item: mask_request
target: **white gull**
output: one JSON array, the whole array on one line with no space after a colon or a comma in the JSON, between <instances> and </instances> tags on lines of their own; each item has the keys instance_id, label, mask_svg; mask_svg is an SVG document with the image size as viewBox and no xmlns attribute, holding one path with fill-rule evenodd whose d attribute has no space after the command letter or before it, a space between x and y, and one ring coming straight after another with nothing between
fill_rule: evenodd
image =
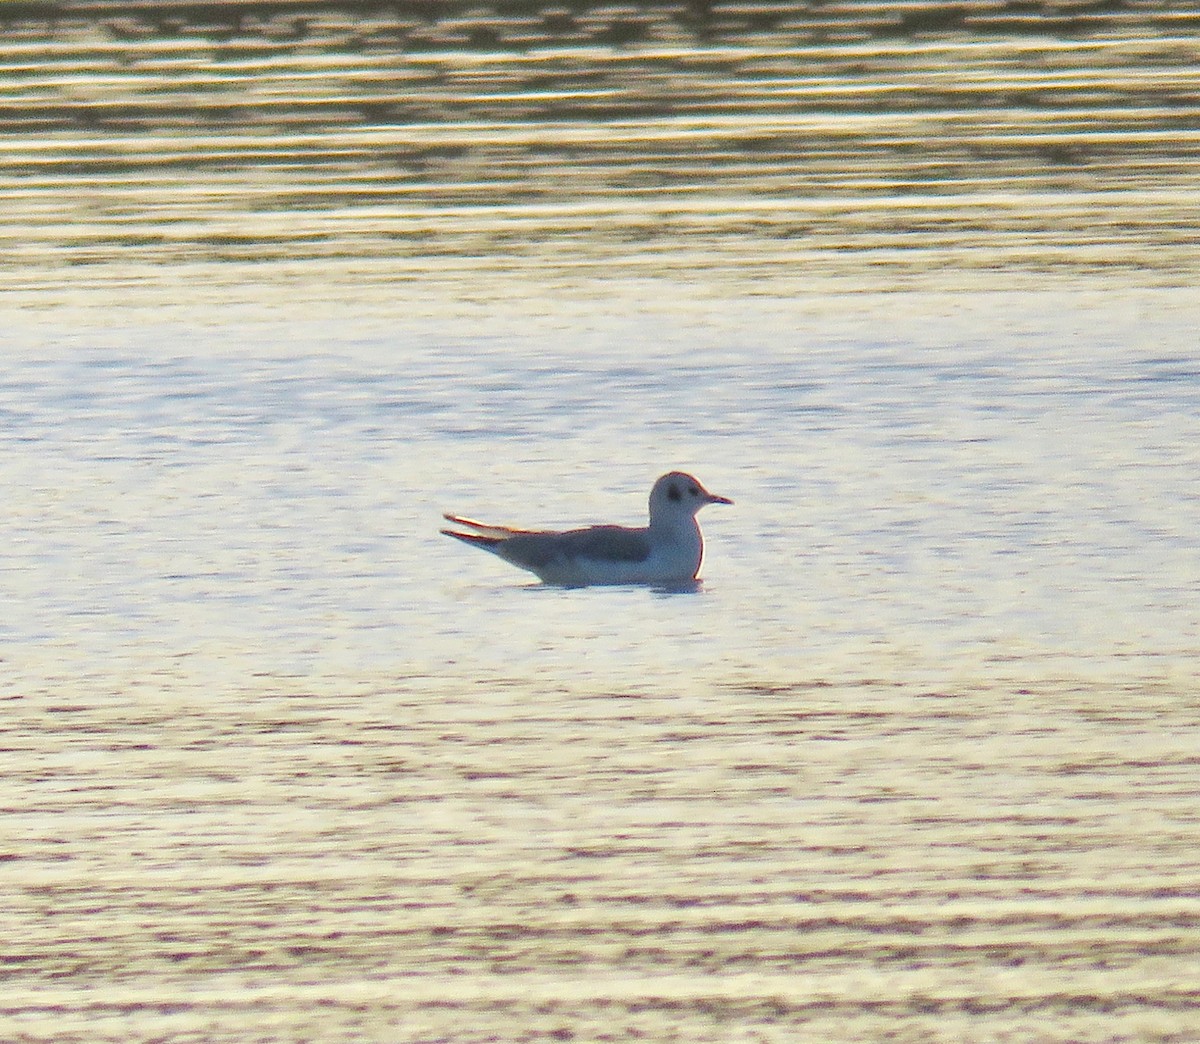
<instances>
[{"instance_id":1,"label":"white gull","mask_svg":"<svg viewBox=\"0 0 1200 1044\"><path fill-rule=\"evenodd\" d=\"M570 587L607 584L638 584L671 585L692 583L698 576L704 557L703 536L695 514L707 504L733 504L730 499L709 493L696 478L676 470L657 479L649 496L649 525L642 528L600 525L564 531L529 530L483 523L447 513L444 519L470 532L442 529L444 534L490 552L512 564L536 574L545 583Z\"/></svg>"}]
</instances>

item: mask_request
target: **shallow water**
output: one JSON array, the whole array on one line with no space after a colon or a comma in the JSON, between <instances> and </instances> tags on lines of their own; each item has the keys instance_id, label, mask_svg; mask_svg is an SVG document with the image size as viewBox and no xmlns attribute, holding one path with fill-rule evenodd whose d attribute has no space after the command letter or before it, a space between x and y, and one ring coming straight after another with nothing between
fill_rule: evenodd
<instances>
[{"instance_id":1,"label":"shallow water","mask_svg":"<svg viewBox=\"0 0 1200 1044\"><path fill-rule=\"evenodd\" d=\"M305 22L151 28L124 8L93 25L12 23L5 44L4 368L1 373L0 680L5 780L0 846L4 1039L69 1041L898 1040L1192 1040L1200 998L1197 874L1200 693L1200 402L1194 137L1186 14L1161 6L1042 38L1010 22L924 31L856 19L697 30L664 16L629 44L597 46L625 17L590 8L550 43L483 48L478 24L374 22L315 10ZM705 586L692 596L628 589L558 591L436 534L442 510L522 524L637 523L656 474L684 466L737 504L707 509Z\"/></svg>"}]
</instances>

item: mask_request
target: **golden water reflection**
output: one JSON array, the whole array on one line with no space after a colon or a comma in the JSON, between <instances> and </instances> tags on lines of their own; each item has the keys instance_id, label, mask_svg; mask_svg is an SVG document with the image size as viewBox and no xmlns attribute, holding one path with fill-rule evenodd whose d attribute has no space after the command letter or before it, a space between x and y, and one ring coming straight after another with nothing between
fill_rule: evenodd
<instances>
[{"instance_id":1,"label":"golden water reflection","mask_svg":"<svg viewBox=\"0 0 1200 1044\"><path fill-rule=\"evenodd\" d=\"M832 38L777 18L687 37L656 23L629 45L594 47L568 32L506 38L503 49L454 44L484 36L434 19L441 43L417 47L410 27L390 41L370 28L381 13L362 11L362 25L303 14L303 33L280 37L249 17L221 27L203 19L161 35L136 9L115 12L111 21L34 22L0 46L6 214L0 233L6 276L18 287L65 266L153 266L222 261L343 263L364 258L393 258L398 271L448 258L461 265L676 271L695 267L786 278L798 266L815 279L834 274L874 288L932 270L950 283L992 273L1117 273L1127 281L1171 284L1194 271L1197 210L1196 42L1169 11L1078 26L1064 38L983 31L899 36L872 25L860 6L840 17L859 34ZM145 32L121 34L120 17L132 18Z\"/></svg>"}]
</instances>

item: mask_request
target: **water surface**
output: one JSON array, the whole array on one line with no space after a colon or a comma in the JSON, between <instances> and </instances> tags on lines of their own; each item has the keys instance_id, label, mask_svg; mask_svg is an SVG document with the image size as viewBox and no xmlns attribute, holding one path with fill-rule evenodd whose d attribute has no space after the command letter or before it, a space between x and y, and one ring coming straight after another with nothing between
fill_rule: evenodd
<instances>
[{"instance_id":1,"label":"water surface","mask_svg":"<svg viewBox=\"0 0 1200 1044\"><path fill-rule=\"evenodd\" d=\"M387 11L189 9L153 24L135 7L10 25L2 46L4 366L0 376L0 685L6 790L0 824L5 1039L69 1041L900 1040L1191 1040L1200 995L1197 889L1200 384L1193 15L1166 5L1080 17L988 7L907 22L869 7L723 7L709 21L596 7L418 17L402 3ZM443 509L518 524L638 523L655 476L685 466L737 505L704 511L709 553L701 592L556 591L436 533Z\"/></svg>"}]
</instances>

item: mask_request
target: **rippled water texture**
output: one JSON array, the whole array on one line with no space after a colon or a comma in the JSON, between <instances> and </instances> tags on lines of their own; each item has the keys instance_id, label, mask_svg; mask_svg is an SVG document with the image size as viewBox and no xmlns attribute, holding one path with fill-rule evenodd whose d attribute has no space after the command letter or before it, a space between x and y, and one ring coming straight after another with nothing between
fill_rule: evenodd
<instances>
[{"instance_id":1,"label":"rippled water texture","mask_svg":"<svg viewBox=\"0 0 1200 1044\"><path fill-rule=\"evenodd\" d=\"M1200 1038L1200 388L1196 11L1170 3L434 4L0 6L0 482L0 1040L50 1042L917 1041L1174 1041ZM442 510L528 526L641 521L652 479L682 466L737 503L703 512L709 552L699 593L554 589L436 533Z\"/></svg>"},{"instance_id":2,"label":"rippled water texture","mask_svg":"<svg viewBox=\"0 0 1200 1044\"><path fill-rule=\"evenodd\" d=\"M701 25L683 7L499 9L447 5L439 21L423 3L349 11L316 5L183 8L152 21L136 7L77 21L10 23L0 84L5 133L3 270L11 287L43 286L49 274L126 262L139 279L170 280L159 268L200 262L321 260L378 278L430 278L448 270L607 271L736 273L745 278L834 278L881 289L936 270L1100 271L1127 282L1176 281L1194 273L1198 170L1197 15L1190 7L1144 4L1141 14L1048 5L1039 13L988 3L957 5L942 32L910 33L922 23L865 4L721 6ZM207 267L204 276L224 281L244 271Z\"/></svg>"}]
</instances>

